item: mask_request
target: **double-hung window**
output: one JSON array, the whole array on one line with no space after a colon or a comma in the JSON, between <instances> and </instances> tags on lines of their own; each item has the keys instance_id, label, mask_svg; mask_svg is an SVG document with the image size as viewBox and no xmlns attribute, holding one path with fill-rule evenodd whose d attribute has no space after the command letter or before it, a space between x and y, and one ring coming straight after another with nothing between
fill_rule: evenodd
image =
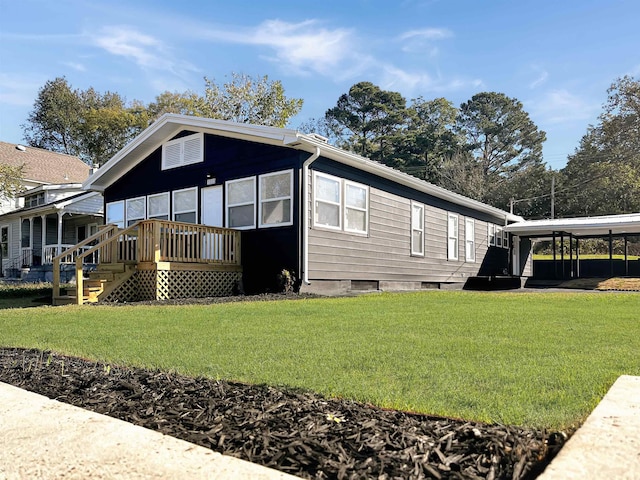
<instances>
[{"instance_id":1,"label":"double-hung window","mask_svg":"<svg viewBox=\"0 0 640 480\"><path fill-rule=\"evenodd\" d=\"M502 244L503 248L508 249L509 247L509 237L508 232L503 230L503 239Z\"/></svg>"},{"instance_id":2,"label":"double-hung window","mask_svg":"<svg viewBox=\"0 0 640 480\"><path fill-rule=\"evenodd\" d=\"M345 205L344 218L344 227L345 231L360 233L367 233L368 229L368 187L351 182L345 180L345 190L344 201Z\"/></svg>"},{"instance_id":3,"label":"double-hung window","mask_svg":"<svg viewBox=\"0 0 640 480\"><path fill-rule=\"evenodd\" d=\"M341 219L341 205L342 199L341 190L341 181L339 178L316 172L314 178L314 206L314 224L319 226L338 229L342 228Z\"/></svg>"},{"instance_id":4,"label":"double-hung window","mask_svg":"<svg viewBox=\"0 0 640 480\"><path fill-rule=\"evenodd\" d=\"M450 260L458 260L458 215L449 212L448 217L448 258Z\"/></svg>"},{"instance_id":5,"label":"double-hung window","mask_svg":"<svg viewBox=\"0 0 640 480\"><path fill-rule=\"evenodd\" d=\"M293 170L259 175L259 227L265 227L293 225L293 204L292 200L293 184Z\"/></svg>"},{"instance_id":6,"label":"double-hung window","mask_svg":"<svg viewBox=\"0 0 640 480\"><path fill-rule=\"evenodd\" d=\"M256 224L256 216L255 212L256 208L256 177L227 181L226 184L226 202L227 210L226 223L228 228L244 229L255 228Z\"/></svg>"},{"instance_id":7,"label":"double-hung window","mask_svg":"<svg viewBox=\"0 0 640 480\"><path fill-rule=\"evenodd\" d=\"M125 210L126 218L126 225L129 226L135 223L140 220L144 220L146 217L146 199L144 196L126 200L126 206Z\"/></svg>"},{"instance_id":8,"label":"double-hung window","mask_svg":"<svg viewBox=\"0 0 640 480\"><path fill-rule=\"evenodd\" d=\"M422 204L411 202L411 254L417 256L424 256L424 207Z\"/></svg>"},{"instance_id":9,"label":"double-hung window","mask_svg":"<svg viewBox=\"0 0 640 480\"><path fill-rule=\"evenodd\" d=\"M149 219L165 220L169 220L169 192L164 192L162 193L154 194L147 196L147 211Z\"/></svg>"},{"instance_id":10,"label":"double-hung window","mask_svg":"<svg viewBox=\"0 0 640 480\"><path fill-rule=\"evenodd\" d=\"M475 262L476 258L475 245L475 224L474 219L470 218L465 218L465 260L468 262Z\"/></svg>"},{"instance_id":11,"label":"double-hung window","mask_svg":"<svg viewBox=\"0 0 640 480\"><path fill-rule=\"evenodd\" d=\"M190 135L166 142L162 147L162 170L170 169L192 164L203 162L204 158L203 154L204 136L201 132L196 134Z\"/></svg>"},{"instance_id":12,"label":"double-hung window","mask_svg":"<svg viewBox=\"0 0 640 480\"><path fill-rule=\"evenodd\" d=\"M177 190L172 192L173 198L173 220L178 222L195 223L197 222L198 191L197 187L187 188L188 189Z\"/></svg>"},{"instance_id":13,"label":"double-hung window","mask_svg":"<svg viewBox=\"0 0 640 480\"><path fill-rule=\"evenodd\" d=\"M106 204L106 224L114 224L120 228L124 228L125 224L125 208L124 201L120 201L112 202Z\"/></svg>"},{"instance_id":14,"label":"double-hung window","mask_svg":"<svg viewBox=\"0 0 640 480\"><path fill-rule=\"evenodd\" d=\"M488 223L487 227L487 231L488 241L489 246L495 246L496 244L496 225L491 223Z\"/></svg>"},{"instance_id":15,"label":"double-hung window","mask_svg":"<svg viewBox=\"0 0 640 480\"><path fill-rule=\"evenodd\" d=\"M498 247L502 247L502 243L503 235L502 228L498 226L496 226L495 233L495 245Z\"/></svg>"},{"instance_id":16,"label":"double-hung window","mask_svg":"<svg viewBox=\"0 0 640 480\"><path fill-rule=\"evenodd\" d=\"M313 218L315 226L345 231L354 233L367 234L368 230L369 210L369 190L367 186L315 171L314 176Z\"/></svg>"},{"instance_id":17,"label":"double-hung window","mask_svg":"<svg viewBox=\"0 0 640 480\"><path fill-rule=\"evenodd\" d=\"M10 257L9 253L9 226L2 226L0 229L0 254L2 259L6 259Z\"/></svg>"}]
</instances>

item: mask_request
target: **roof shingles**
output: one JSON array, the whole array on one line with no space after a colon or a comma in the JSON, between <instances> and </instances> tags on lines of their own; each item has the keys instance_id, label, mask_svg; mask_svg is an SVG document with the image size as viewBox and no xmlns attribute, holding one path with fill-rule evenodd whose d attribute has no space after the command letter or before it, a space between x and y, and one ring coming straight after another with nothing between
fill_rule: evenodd
<instances>
[{"instance_id":1,"label":"roof shingles","mask_svg":"<svg viewBox=\"0 0 640 480\"><path fill-rule=\"evenodd\" d=\"M75 183L81 183L89 177L90 167L77 157L28 146L23 151L18 149L16 144L0 142L0 163L16 166L24 164L24 173L25 179L48 184Z\"/></svg>"}]
</instances>

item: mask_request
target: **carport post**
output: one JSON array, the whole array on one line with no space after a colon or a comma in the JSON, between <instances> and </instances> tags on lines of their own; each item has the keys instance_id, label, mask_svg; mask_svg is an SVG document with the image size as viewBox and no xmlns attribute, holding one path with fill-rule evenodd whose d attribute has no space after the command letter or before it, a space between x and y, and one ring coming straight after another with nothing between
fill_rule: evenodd
<instances>
[{"instance_id":1,"label":"carport post","mask_svg":"<svg viewBox=\"0 0 640 480\"><path fill-rule=\"evenodd\" d=\"M609 230L609 254L610 272L610 276L613 277L614 275L613 251L613 241L612 230Z\"/></svg>"},{"instance_id":2,"label":"carport post","mask_svg":"<svg viewBox=\"0 0 640 480\"><path fill-rule=\"evenodd\" d=\"M624 257L625 267L625 276L629 276L629 272L628 253L628 239L627 235L624 235L624 253L625 259Z\"/></svg>"},{"instance_id":3,"label":"carport post","mask_svg":"<svg viewBox=\"0 0 640 480\"><path fill-rule=\"evenodd\" d=\"M552 245L553 263L554 275L554 279L557 279L558 273L557 273L556 252L556 234L555 232L556 231L552 232Z\"/></svg>"},{"instance_id":4,"label":"carport post","mask_svg":"<svg viewBox=\"0 0 640 480\"><path fill-rule=\"evenodd\" d=\"M579 238L576 238L576 278L580 278L580 259L579 242Z\"/></svg>"},{"instance_id":5,"label":"carport post","mask_svg":"<svg viewBox=\"0 0 640 480\"><path fill-rule=\"evenodd\" d=\"M561 250L560 251L561 260L562 268L561 267L563 281L566 277L565 269L564 252L564 232L561 232L560 237Z\"/></svg>"}]
</instances>

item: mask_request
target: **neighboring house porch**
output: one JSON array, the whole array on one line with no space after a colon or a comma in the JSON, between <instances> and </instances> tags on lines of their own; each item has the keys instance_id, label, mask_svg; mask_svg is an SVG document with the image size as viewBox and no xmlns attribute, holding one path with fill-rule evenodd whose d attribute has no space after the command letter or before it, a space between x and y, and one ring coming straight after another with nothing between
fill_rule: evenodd
<instances>
[{"instance_id":1,"label":"neighboring house porch","mask_svg":"<svg viewBox=\"0 0 640 480\"><path fill-rule=\"evenodd\" d=\"M76 194L51 203L25 208L0 216L0 234L2 259L1 263L2 267L1 272L4 277L17 278L33 281L50 281L53 258L60 253L97 232L99 227L103 222L103 204L101 195L94 192Z\"/></svg>"}]
</instances>

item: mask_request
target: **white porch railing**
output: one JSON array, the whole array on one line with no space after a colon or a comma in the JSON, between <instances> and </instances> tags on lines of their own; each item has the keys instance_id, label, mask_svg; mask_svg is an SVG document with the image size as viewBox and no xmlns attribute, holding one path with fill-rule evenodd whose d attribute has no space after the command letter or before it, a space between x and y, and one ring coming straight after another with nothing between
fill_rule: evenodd
<instances>
[{"instance_id":1,"label":"white porch railing","mask_svg":"<svg viewBox=\"0 0 640 480\"><path fill-rule=\"evenodd\" d=\"M18 260L18 268L22 267L31 266L32 266L33 262L33 252L32 248L28 247L22 247L21 250L20 258Z\"/></svg>"},{"instance_id":2,"label":"white porch railing","mask_svg":"<svg viewBox=\"0 0 640 480\"><path fill-rule=\"evenodd\" d=\"M46 245L44 249L43 264L53 264L53 258L59 255L66 250L72 249L75 246L72 244L55 244L51 245ZM85 252L91 249L93 245L87 245L71 252L67 255L61 258L61 263L75 263L76 256ZM83 263L99 263L99 251L95 251L83 259Z\"/></svg>"}]
</instances>

